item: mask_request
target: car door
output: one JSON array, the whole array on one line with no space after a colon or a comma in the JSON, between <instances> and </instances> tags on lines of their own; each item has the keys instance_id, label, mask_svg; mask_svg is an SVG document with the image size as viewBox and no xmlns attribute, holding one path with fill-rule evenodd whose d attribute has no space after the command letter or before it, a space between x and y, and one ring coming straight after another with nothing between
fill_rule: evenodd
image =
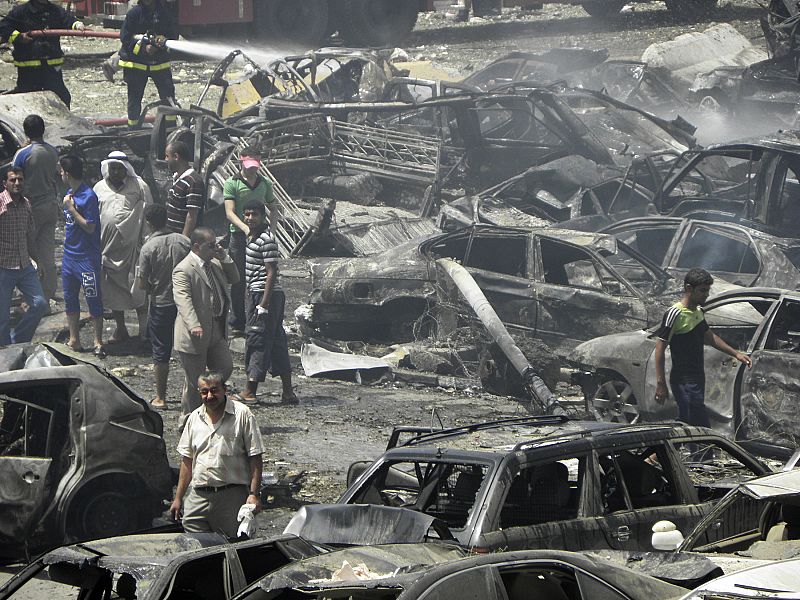
<instances>
[{"instance_id":1,"label":"car door","mask_svg":"<svg viewBox=\"0 0 800 600\"><path fill-rule=\"evenodd\" d=\"M597 510L594 500L595 485L592 475L592 459L588 452L580 451L549 460L535 460L521 465L501 476L493 494L499 500L490 504L483 521L479 526L480 534L472 542L473 546L490 551L536 549L554 549L575 551L608 548L604 533L596 516Z\"/></svg>"},{"instance_id":2,"label":"car door","mask_svg":"<svg viewBox=\"0 0 800 600\"><path fill-rule=\"evenodd\" d=\"M24 544L31 534L44 510L49 504L50 492L58 482L47 481L52 464L51 449L54 411L14 397L15 390L0 389L1 416L0 421L0 517L0 546Z\"/></svg>"},{"instance_id":3,"label":"car door","mask_svg":"<svg viewBox=\"0 0 800 600\"><path fill-rule=\"evenodd\" d=\"M498 315L505 324L531 331L535 329L537 309L535 289L531 284L533 269L531 236L519 233L511 234L507 232L499 233L476 230L469 243L463 263L475 280Z\"/></svg>"},{"instance_id":4,"label":"car door","mask_svg":"<svg viewBox=\"0 0 800 600\"><path fill-rule=\"evenodd\" d=\"M682 480L671 455L671 449L662 441L622 445L618 447L596 450L596 463L598 468L602 515L599 520L610 547L618 550L651 551L651 528L653 523L668 518L682 531L690 531L703 515L704 511L693 505L696 498Z\"/></svg>"},{"instance_id":5,"label":"car door","mask_svg":"<svg viewBox=\"0 0 800 600\"><path fill-rule=\"evenodd\" d=\"M760 255L752 239L743 231L716 225L692 222L681 238L679 244L669 262L665 267L673 275L680 278L691 268L702 268L734 284L745 286L753 285L762 268Z\"/></svg>"},{"instance_id":6,"label":"car door","mask_svg":"<svg viewBox=\"0 0 800 600\"><path fill-rule=\"evenodd\" d=\"M800 391L797 375L800 370L800 294L787 294L778 302L757 342L749 348L752 364L752 369L741 368L741 385L735 413L737 420L737 436L743 439L762 439L766 442L789 448L798 447L800 440L800 426L797 419L797 398Z\"/></svg>"},{"instance_id":7,"label":"car door","mask_svg":"<svg viewBox=\"0 0 800 600\"><path fill-rule=\"evenodd\" d=\"M619 331L639 329L648 325L647 309L641 298L633 293L625 282L607 268L587 249L550 238L538 237L538 254L536 284L538 297L537 334L556 351L569 351L581 341Z\"/></svg>"},{"instance_id":8,"label":"car door","mask_svg":"<svg viewBox=\"0 0 800 600\"><path fill-rule=\"evenodd\" d=\"M744 365L732 357L706 345L704 349L705 385L705 402L710 420L715 429L728 431L730 435L737 435L737 385L740 377L749 370ZM751 298L736 298L737 301L720 303L705 310L706 320L713 331L734 349L747 353L752 352L768 317L774 309L775 299L755 296Z\"/></svg>"}]
</instances>

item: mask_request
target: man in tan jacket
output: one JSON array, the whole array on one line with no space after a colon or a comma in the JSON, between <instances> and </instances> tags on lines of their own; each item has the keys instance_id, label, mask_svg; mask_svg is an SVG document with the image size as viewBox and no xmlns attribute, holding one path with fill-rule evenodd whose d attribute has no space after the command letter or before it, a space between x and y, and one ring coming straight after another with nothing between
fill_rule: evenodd
<instances>
[{"instance_id":1,"label":"man in tan jacket","mask_svg":"<svg viewBox=\"0 0 800 600\"><path fill-rule=\"evenodd\" d=\"M174 347L178 352L185 376L181 405L181 421L202 403L197 387L198 377L207 369L221 373L226 381L232 372L232 359L227 340L228 332L227 317L230 307L229 285L238 282L239 276L237 268L224 249L216 243L213 231L206 227L198 227L191 233L191 252L175 268L172 275L174 300L178 311L174 335Z\"/></svg>"}]
</instances>

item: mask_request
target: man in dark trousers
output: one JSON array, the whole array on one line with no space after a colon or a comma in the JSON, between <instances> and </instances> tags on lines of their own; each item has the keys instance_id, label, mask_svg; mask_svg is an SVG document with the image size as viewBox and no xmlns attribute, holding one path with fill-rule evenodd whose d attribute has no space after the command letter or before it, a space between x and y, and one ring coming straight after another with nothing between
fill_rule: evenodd
<instances>
[{"instance_id":1,"label":"man in dark trousers","mask_svg":"<svg viewBox=\"0 0 800 600\"><path fill-rule=\"evenodd\" d=\"M0 22L0 42L8 41L13 47L12 55L17 71L17 84L13 91L19 93L49 90L54 92L69 108L71 100L71 96L63 81L62 67L64 59L59 37L32 37L28 32L46 29L69 29L84 30L84 25L60 6L53 4L48 0L30 0L14 7Z\"/></svg>"},{"instance_id":2,"label":"man in dark trousers","mask_svg":"<svg viewBox=\"0 0 800 600\"><path fill-rule=\"evenodd\" d=\"M246 282L249 295L247 301L248 312L247 319L245 367L248 377L246 390L240 395L239 400L246 403L255 403L259 383L265 381L267 372L280 377L282 382L282 403L297 404L299 400L293 390L287 340L283 324L285 304L285 295L279 283L278 263L280 256L278 245L271 235L266 220L266 205L260 200L250 200L244 207L244 219L249 228L246 249Z\"/></svg>"},{"instance_id":3,"label":"man in dark trousers","mask_svg":"<svg viewBox=\"0 0 800 600\"><path fill-rule=\"evenodd\" d=\"M169 362L173 346L174 327L177 316L177 308L174 301L172 281L173 270L190 252L190 240L181 234L167 231L167 208L158 204L150 204L145 208L144 219L152 233L141 248L137 270L137 285L150 294L150 301L148 325L148 337L151 343L156 389L156 397L150 402L153 408L166 408L167 383L169 371Z\"/></svg>"},{"instance_id":4,"label":"man in dark trousers","mask_svg":"<svg viewBox=\"0 0 800 600\"><path fill-rule=\"evenodd\" d=\"M55 298L57 286L57 274L55 260L55 235L56 227L61 215L61 210L59 201L60 181L58 161L58 151L52 146L44 141L45 123L41 116L32 113L23 120L23 128L30 144L16 152L12 164L25 170L25 194L31 204L36 230L33 246L34 258L37 263L45 296L48 302ZM46 313L51 309L48 304Z\"/></svg>"},{"instance_id":5,"label":"man in dark trousers","mask_svg":"<svg viewBox=\"0 0 800 600\"><path fill-rule=\"evenodd\" d=\"M748 356L734 349L708 328L702 308L708 298L713 281L712 276L704 269L692 268L685 276L683 298L665 312L658 332L655 351L657 384L655 398L657 404L664 404L668 397L665 373L665 349L669 346L672 359L672 368L670 374L670 386L678 407L678 420L691 425L709 427L710 423L704 401L705 376L704 371L704 344L713 347L750 367L752 362Z\"/></svg>"},{"instance_id":6,"label":"man in dark trousers","mask_svg":"<svg viewBox=\"0 0 800 600\"><path fill-rule=\"evenodd\" d=\"M142 101L148 78L152 79L163 104L175 103L175 91L166 41L177 38L177 30L175 22L162 0L141 0L138 4L132 7L127 13L121 29L120 38L121 44L119 65L123 68L123 78L127 86L127 103L128 125L135 126L140 118Z\"/></svg>"}]
</instances>

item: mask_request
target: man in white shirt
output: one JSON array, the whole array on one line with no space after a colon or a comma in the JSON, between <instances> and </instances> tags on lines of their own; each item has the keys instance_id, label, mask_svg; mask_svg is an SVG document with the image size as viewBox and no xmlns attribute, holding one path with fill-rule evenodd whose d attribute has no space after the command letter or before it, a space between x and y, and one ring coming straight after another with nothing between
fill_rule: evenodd
<instances>
[{"instance_id":1,"label":"man in white shirt","mask_svg":"<svg viewBox=\"0 0 800 600\"><path fill-rule=\"evenodd\" d=\"M182 458L176 494L170 509L173 518L178 519L183 505L183 529L188 532L219 532L230 538L236 538L238 528L237 515L242 504L254 504L256 513L261 507L260 496L263 443L256 419L248 407L226 396L226 387L221 373L205 372L198 379L198 389L204 403L189 415L177 448ZM186 493L191 483L191 491Z\"/></svg>"}]
</instances>

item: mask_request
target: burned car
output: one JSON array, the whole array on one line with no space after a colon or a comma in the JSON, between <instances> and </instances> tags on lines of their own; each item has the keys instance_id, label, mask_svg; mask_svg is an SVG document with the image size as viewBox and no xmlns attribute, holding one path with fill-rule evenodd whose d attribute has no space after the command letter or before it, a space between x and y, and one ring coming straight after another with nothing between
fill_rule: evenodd
<instances>
[{"instance_id":1,"label":"burned car","mask_svg":"<svg viewBox=\"0 0 800 600\"><path fill-rule=\"evenodd\" d=\"M602 233L612 234L629 246L659 265L680 281L690 268L697 267L708 270L716 277L722 278L732 283L744 286L796 289L800 286L800 241L778 237L734 223L724 223L672 217L644 217L625 220L601 229Z\"/></svg>"},{"instance_id":2,"label":"burned car","mask_svg":"<svg viewBox=\"0 0 800 600\"><path fill-rule=\"evenodd\" d=\"M800 595L800 579L797 574L800 567L800 559L795 558L785 560L771 561L717 578L701 586L684 596L681 600L712 600L735 597L739 600L757 600L799 597Z\"/></svg>"},{"instance_id":3,"label":"burned car","mask_svg":"<svg viewBox=\"0 0 800 600\"><path fill-rule=\"evenodd\" d=\"M672 85L644 62L629 60L608 60L609 50L594 50L582 48L552 48L543 53L513 52L496 60L465 78L461 83L487 91L496 91L521 88L531 84L543 86L561 83L569 87L600 91L617 100L645 109L649 112L661 116L672 114L678 111L684 114L692 112L692 107Z\"/></svg>"},{"instance_id":4,"label":"burned car","mask_svg":"<svg viewBox=\"0 0 800 600\"><path fill-rule=\"evenodd\" d=\"M164 510L163 501L172 495L173 473L168 463L161 418L139 395L97 364L60 344L44 344L38 347L10 346L0 352L3 370L0 377L0 488L0 556L11 558L37 551L71 540L82 540L146 529Z\"/></svg>"},{"instance_id":5,"label":"burned car","mask_svg":"<svg viewBox=\"0 0 800 600\"><path fill-rule=\"evenodd\" d=\"M294 561L316 555L327 550L295 537L286 535L265 539L256 539L229 544L224 536L214 533L154 533L97 540L58 548L39 557L24 568L0 588L0 600L29 598L44 585L52 597L65 598L74 596L100 598L115 593L117 598L129 600L174 600L189 598L225 600L272 571Z\"/></svg>"},{"instance_id":6,"label":"burned car","mask_svg":"<svg viewBox=\"0 0 800 600\"><path fill-rule=\"evenodd\" d=\"M768 468L736 444L705 429L674 424L655 426L623 426L618 424L571 421L565 417L543 416L500 420L448 429L396 428L386 452L374 462L352 464L348 473L348 488L335 505L303 506L288 525L285 531L325 544L352 543L353 538L370 534L375 544L381 534L395 543L405 530L394 526L398 512L414 511L430 519L431 537L452 538L466 548L483 551L547 548L573 550L650 550L652 522L668 518L684 529L693 527L725 492L725 486L692 475L687 464L689 449L700 442L716 449L715 461L735 477L746 479L766 473ZM433 520L445 524L450 534L437 533ZM372 512L369 519L362 518L368 507Z\"/></svg>"},{"instance_id":7,"label":"burned car","mask_svg":"<svg viewBox=\"0 0 800 600\"><path fill-rule=\"evenodd\" d=\"M421 135L439 140L443 147L442 169L451 177L466 172L468 187L477 190L506 179L533 165L543 164L561 157L577 154L601 164L627 165L637 154L668 151L678 154L695 146L692 127L685 123L664 120L598 92L577 89L555 90L535 88L513 93L472 93L463 91L419 102L394 101L329 104L269 97L262 102L264 115L270 119L302 115L324 114L342 122L374 124L379 130ZM453 183L442 182L445 187Z\"/></svg>"},{"instance_id":8,"label":"burned car","mask_svg":"<svg viewBox=\"0 0 800 600\"><path fill-rule=\"evenodd\" d=\"M751 356L753 368L748 368L713 348L705 346L705 367L706 379L705 402L712 427L759 451L786 456L800 441L796 415L796 374L800 364L800 293L770 288L748 288L724 292L712 297L703 308L708 325L734 348ZM582 368L591 369L592 376L583 380L587 408L598 420L630 422L672 420L677 417L677 407L673 400L660 405L655 402L655 341L652 330L641 329L601 337L579 345L568 358ZM671 358L668 350L666 356L668 372Z\"/></svg>"},{"instance_id":9,"label":"burned car","mask_svg":"<svg viewBox=\"0 0 800 600\"><path fill-rule=\"evenodd\" d=\"M688 530L685 540L679 545L678 550L710 554L723 553L758 559L768 559L800 557L800 470L792 468L740 483L718 502L716 507L692 530Z\"/></svg>"},{"instance_id":10,"label":"burned car","mask_svg":"<svg viewBox=\"0 0 800 600\"><path fill-rule=\"evenodd\" d=\"M427 599L456 600L473 597L489 600L526 600L532 598L546 598L550 600L576 600L607 597L619 600L666 600L681 594L680 588L596 558L569 552L546 551L508 552L460 558L450 549L429 544L424 547L413 545L382 546L348 549L298 562L269 575L237 596L237 600L292 599L299 592L316 597L336 598L345 596L354 600L402 600Z\"/></svg>"},{"instance_id":11,"label":"burned car","mask_svg":"<svg viewBox=\"0 0 800 600\"><path fill-rule=\"evenodd\" d=\"M757 138L712 146L706 149L688 151L672 164L669 172L656 187L652 187L652 168L633 168L617 180L605 182L601 190L585 190L578 204L590 206L594 203L611 207L598 217L587 217L589 225L572 222L568 226L594 230L624 218L659 214L715 221L733 221L782 237L796 238L798 219L800 215L800 133L795 131L781 131Z\"/></svg>"},{"instance_id":12,"label":"burned car","mask_svg":"<svg viewBox=\"0 0 800 600\"><path fill-rule=\"evenodd\" d=\"M564 350L602 331L618 330L623 323L644 327L657 323L666 307L677 299L680 287L665 272L610 236L553 229L502 228L481 225L454 232L429 236L403 244L392 250L362 258L342 259L316 259L310 263L312 286L310 300L313 310L312 325L325 336L344 339L400 340L435 331L435 315L431 314L438 287L434 264L437 258L451 258L468 269L505 324L513 329L541 339L555 349Z\"/></svg>"}]
</instances>

